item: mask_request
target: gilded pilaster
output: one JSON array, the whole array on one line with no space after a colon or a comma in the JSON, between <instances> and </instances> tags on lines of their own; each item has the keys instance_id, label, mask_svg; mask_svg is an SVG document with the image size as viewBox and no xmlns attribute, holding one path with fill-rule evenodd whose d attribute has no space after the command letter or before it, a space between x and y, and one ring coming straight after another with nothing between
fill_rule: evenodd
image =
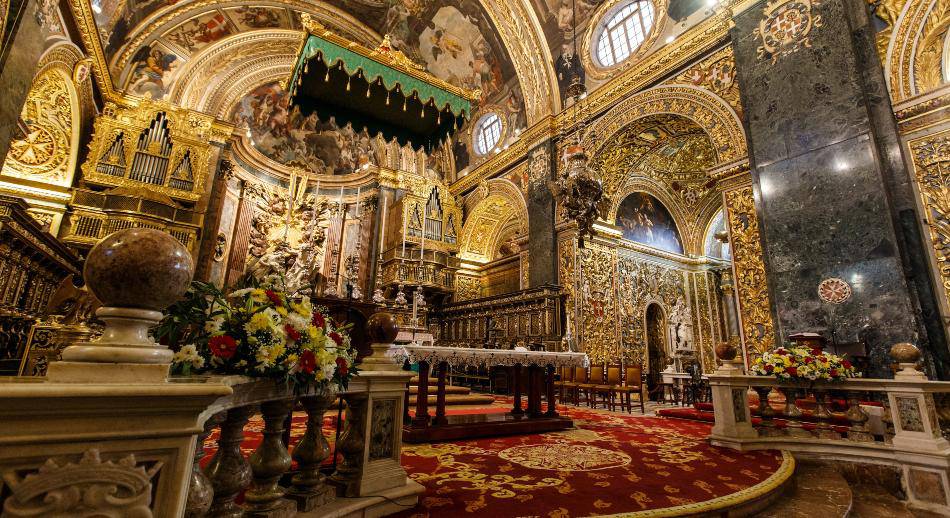
<instances>
[{"instance_id":1,"label":"gilded pilaster","mask_svg":"<svg viewBox=\"0 0 950 518\"><path fill-rule=\"evenodd\" d=\"M735 277L735 283L743 342L747 358L772 349L775 344L775 338L760 233L758 218L755 210L752 186L725 192L725 201L730 238L733 254L733 266Z\"/></svg>"}]
</instances>

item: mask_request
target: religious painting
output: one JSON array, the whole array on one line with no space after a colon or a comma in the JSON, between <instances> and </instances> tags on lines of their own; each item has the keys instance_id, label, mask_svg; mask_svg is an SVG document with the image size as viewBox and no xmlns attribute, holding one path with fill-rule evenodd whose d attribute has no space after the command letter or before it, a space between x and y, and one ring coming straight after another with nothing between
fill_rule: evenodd
<instances>
[{"instance_id":1,"label":"religious painting","mask_svg":"<svg viewBox=\"0 0 950 518\"><path fill-rule=\"evenodd\" d=\"M172 81L183 61L177 54L161 44L157 43L150 46L143 46L136 53L132 59L132 69L127 88L127 92L138 95L148 96L154 99L163 99L170 89Z\"/></svg>"},{"instance_id":2,"label":"religious painting","mask_svg":"<svg viewBox=\"0 0 950 518\"><path fill-rule=\"evenodd\" d=\"M257 6L243 6L235 8L227 9L225 12L240 32L243 31L273 28L285 28L291 26L290 18L286 10L277 8Z\"/></svg>"},{"instance_id":3,"label":"religious painting","mask_svg":"<svg viewBox=\"0 0 950 518\"><path fill-rule=\"evenodd\" d=\"M498 93L504 84L499 62L494 57L490 47L472 17L465 15L455 7L446 6L439 9L419 35L419 51L431 73L452 83L470 89L480 89L485 98L491 98Z\"/></svg>"},{"instance_id":4,"label":"religious painting","mask_svg":"<svg viewBox=\"0 0 950 518\"><path fill-rule=\"evenodd\" d=\"M674 220L667 208L655 198L645 193L640 192L631 194L624 199L618 210L615 224L622 228L624 238L666 251L677 253L683 253L682 242Z\"/></svg>"},{"instance_id":5,"label":"religious painting","mask_svg":"<svg viewBox=\"0 0 950 518\"><path fill-rule=\"evenodd\" d=\"M356 133L350 125L340 128L334 120L321 121L314 112L305 118L296 107L291 108L286 92L276 82L263 85L255 89L241 99L233 110L232 121L240 128L247 130L253 146L266 156L280 163L305 167L318 174L348 174L354 172L360 165L376 161L369 136L366 132Z\"/></svg>"},{"instance_id":6,"label":"religious painting","mask_svg":"<svg viewBox=\"0 0 950 518\"><path fill-rule=\"evenodd\" d=\"M583 83L587 78L580 58L575 52L575 26L577 27L576 36L576 48L580 51L582 40L591 17L597 8L602 4L604 0L533 0L534 7L554 59L554 67L562 100L567 98L567 89L576 74Z\"/></svg>"},{"instance_id":7,"label":"religious painting","mask_svg":"<svg viewBox=\"0 0 950 518\"><path fill-rule=\"evenodd\" d=\"M164 36L168 41L185 50L192 53L237 32L236 30L222 12L213 11L192 19L169 32Z\"/></svg>"}]
</instances>

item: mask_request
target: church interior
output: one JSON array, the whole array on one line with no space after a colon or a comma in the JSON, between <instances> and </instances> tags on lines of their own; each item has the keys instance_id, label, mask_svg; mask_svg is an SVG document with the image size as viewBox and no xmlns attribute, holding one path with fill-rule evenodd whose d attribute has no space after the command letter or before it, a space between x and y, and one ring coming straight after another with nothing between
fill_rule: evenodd
<instances>
[{"instance_id":1,"label":"church interior","mask_svg":"<svg viewBox=\"0 0 950 518\"><path fill-rule=\"evenodd\" d=\"M0 0L0 517L664 517L950 517L950 0Z\"/></svg>"}]
</instances>

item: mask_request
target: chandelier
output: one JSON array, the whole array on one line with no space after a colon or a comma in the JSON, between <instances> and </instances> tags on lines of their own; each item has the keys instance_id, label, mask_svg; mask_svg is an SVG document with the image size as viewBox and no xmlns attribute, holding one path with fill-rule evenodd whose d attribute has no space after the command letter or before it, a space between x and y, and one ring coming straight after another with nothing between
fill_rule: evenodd
<instances>
[{"instance_id":1,"label":"chandelier","mask_svg":"<svg viewBox=\"0 0 950 518\"><path fill-rule=\"evenodd\" d=\"M603 196L603 185L599 173L589 165L589 158L581 142L587 126L588 115L586 109L586 89L576 69L573 69L572 80L567 92L573 99L572 125L574 129L573 142L566 146L563 158L563 165L551 186L553 195L564 209L566 216L577 224L578 238L578 246L583 249L585 236L593 237L595 233L593 226L599 215L599 209ZM576 56L576 19L574 25L574 51Z\"/></svg>"}]
</instances>

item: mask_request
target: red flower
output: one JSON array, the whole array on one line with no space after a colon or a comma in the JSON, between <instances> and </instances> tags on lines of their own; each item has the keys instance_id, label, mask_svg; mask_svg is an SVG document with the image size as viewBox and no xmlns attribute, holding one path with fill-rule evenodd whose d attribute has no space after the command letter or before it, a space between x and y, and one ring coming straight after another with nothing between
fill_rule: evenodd
<instances>
[{"instance_id":1,"label":"red flower","mask_svg":"<svg viewBox=\"0 0 950 518\"><path fill-rule=\"evenodd\" d=\"M797 374L797 368L793 366L792 366L788 368L787 371L790 376L796 376Z\"/></svg>"},{"instance_id":2,"label":"red flower","mask_svg":"<svg viewBox=\"0 0 950 518\"><path fill-rule=\"evenodd\" d=\"M811 351L814 356L819 356L823 354L822 350L817 348L815 348Z\"/></svg>"},{"instance_id":3,"label":"red flower","mask_svg":"<svg viewBox=\"0 0 950 518\"><path fill-rule=\"evenodd\" d=\"M803 361L807 364L815 362L814 361L814 359L810 356L806 356Z\"/></svg>"},{"instance_id":4,"label":"red flower","mask_svg":"<svg viewBox=\"0 0 950 518\"><path fill-rule=\"evenodd\" d=\"M348 367L346 359L342 357L338 357L336 360L336 364L338 369L339 375L342 377L346 377L348 373Z\"/></svg>"},{"instance_id":5,"label":"red flower","mask_svg":"<svg viewBox=\"0 0 950 518\"><path fill-rule=\"evenodd\" d=\"M312 316L312 324L316 327L320 329L324 329L326 324L325 319L321 313L315 311Z\"/></svg>"},{"instance_id":6,"label":"red flower","mask_svg":"<svg viewBox=\"0 0 950 518\"><path fill-rule=\"evenodd\" d=\"M272 303L277 306L282 306L283 302L278 294L272 290L266 290L265 293Z\"/></svg>"},{"instance_id":7,"label":"red flower","mask_svg":"<svg viewBox=\"0 0 950 518\"><path fill-rule=\"evenodd\" d=\"M339 333L335 332L330 332L329 337L336 343L337 347L341 346L343 342L343 338L342 337Z\"/></svg>"},{"instance_id":8,"label":"red flower","mask_svg":"<svg viewBox=\"0 0 950 518\"><path fill-rule=\"evenodd\" d=\"M221 358L228 359L234 356L236 352L237 344L235 338L226 335L212 337L209 341L209 347L213 355Z\"/></svg>"},{"instance_id":9,"label":"red flower","mask_svg":"<svg viewBox=\"0 0 950 518\"><path fill-rule=\"evenodd\" d=\"M770 373L774 370L774 366L770 364L767 364L765 367L766 372Z\"/></svg>"},{"instance_id":10,"label":"red flower","mask_svg":"<svg viewBox=\"0 0 950 518\"><path fill-rule=\"evenodd\" d=\"M782 348L781 348L777 350L776 349L776 353L784 356L789 354L788 351Z\"/></svg>"},{"instance_id":11,"label":"red flower","mask_svg":"<svg viewBox=\"0 0 950 518\"><path fill-rule=\"evenodd\" d=\"M829 371L831 377L838 377L839 375L838 370L836 369L831 369L830 372Z\"/></svg>"},{"instance_id":12,"label":"red flower","mask_svg":"<svg viewBox=\"0 0 950 518\"><path fill-rule=\"evenodd\" d=\"M284 328L287 335L290 339L294 341L298 341L301 337L301 333L295 329L289 324L285 324Z\"/></svg>"},{"instance_id":13,"label":"red flower","mask_svg":"<svg viewBox=\"0 0 950 518\"><path fill-rule=\"evenodd\" d=\"M301 355L299 359L299 365L301 370L306 373L309 374L313 373L316 367L316 361L315 354L309 350L305 350Z\"/></svg>"},{"instance_id":14,"label":"red flower","mask_svg":"<svg viewBox=\"0 0 950 518\"><path fill-rule=\"evenodd\" d=\"M852 364L847 360L843 360L842 362L842 366L846 369L850 369L849 370L852 368Z\"/></svg>"}]
</instances>

